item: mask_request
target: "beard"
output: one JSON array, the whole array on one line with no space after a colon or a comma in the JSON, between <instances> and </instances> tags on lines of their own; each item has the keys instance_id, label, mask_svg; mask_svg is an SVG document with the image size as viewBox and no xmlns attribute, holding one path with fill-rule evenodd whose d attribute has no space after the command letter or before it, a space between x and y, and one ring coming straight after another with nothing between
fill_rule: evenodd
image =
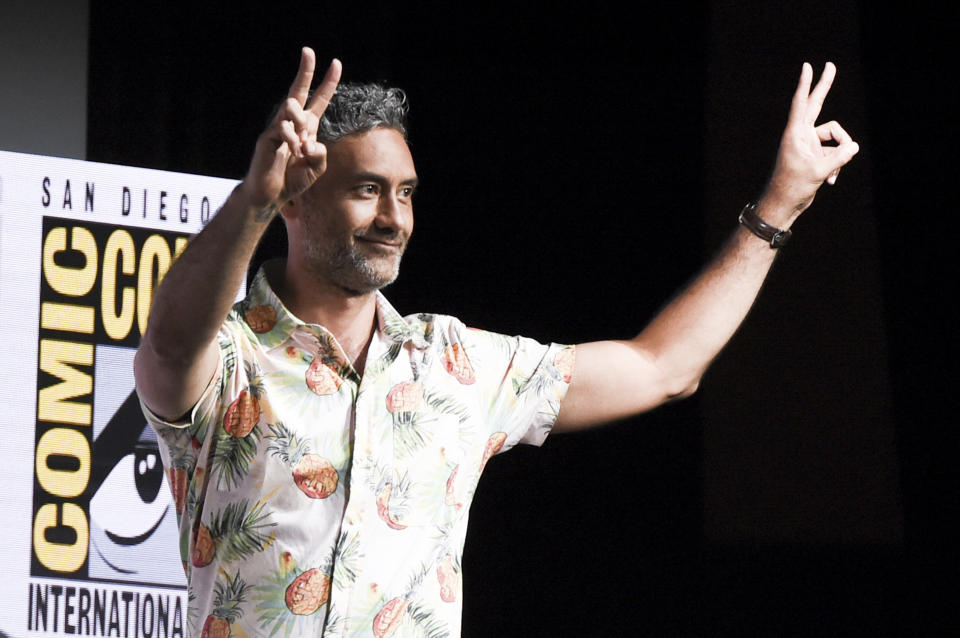
<instances>
[{"instance_id":1,"label":"beard","mask_svg":"<svg viewBox=\"0 0 960 638\"><path fill-rule=\"evenodd\" d=\"M309 268L314 276L327 280L351 294L362 295L381 289L394 281L398 277L401 258L408 242L404 237L396 252L382 253L374 247L365 247L361 239L367 235L396 242L397 234L383 233L371 228L358 235L342 241L334 242L330 239L326 242L308 241L303 251ZM307 236L323 237L310 231Z\"/></svg>"}]
</instances>

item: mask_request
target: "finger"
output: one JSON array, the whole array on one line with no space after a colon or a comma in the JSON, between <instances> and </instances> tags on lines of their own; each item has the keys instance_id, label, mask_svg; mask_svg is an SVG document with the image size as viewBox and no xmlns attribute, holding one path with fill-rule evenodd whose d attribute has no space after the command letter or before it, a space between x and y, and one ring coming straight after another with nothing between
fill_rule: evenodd
<instances>
[{"instance_id":1,"label":"finger","mask_svg":"<svg viewBox=\"0 0 960 638\"><path fill-rule=\"evenodd\" d=\"M306 102L312 82L315 68L315 55L312 49L308 47L303 47L301 54L300 64L296 75L291 85L287 96L295 100L302 107Z\"/></svg>"},{"instance_id":2,"label":"finger","mask_svg":"<svg viewBox=\"0 0 960 638\"><path fill-rule=\"evenodd\" d=\"M819 115L824 101L836 75L836 66L831 62L827 62L819 80L811 93L810 93L805 114L806 121L813 125Z\"/></svg>"},{"instance_id":3,"label":"finger","mask_svg":"<svg viewBox=\"0 0 960 638\"><path fill-rule=\"evenodd\" d=\"M850 135L836 121L833 121L819 125L815 129L818 137L821 142L825 142L833 140L841 144L853 141Z\"/></svg>"},{"instance_id":4,"label":"finger","mask_svg":"<svg viewBox=\"0 0 960 638\"><path fill-rule=\"evenodd\" d=\"M306 128L309 124L309 116L302 108L300 104L293 98L287 98L277 112L276 121L290 121L293 125L295 130L299 131Z\"/></svg>"},{"instance_id":5,"label":"finger","mask_svg":"<svg viewBox=\"0 0 960 638\"><path fill-rule=\"evenodd\" d=\"M812 68L809 63L803 62L800 78L792 100L790 112L788 120L792 121L801 118L806 110L807 102L810 91L810 87L812 80Z\"/></svg>"},{"instance_id":6,"label":"finger","mask_svg":"<svg viewBox=\"0 0 960 638\"><path fill-rule=\"evenodd\" d=\"M285 142L291 145L291 151L299 157L303 154L302 146L314 133L310 127L312 115L303 111L300 104L293 98L287 98L278 110L274 120L275 124L279 129L280 143ZM296 146L292 146L294 137L298 140Z\"/></svg>"},{"instance_id":7,"label":"finger","mask_svg":"<svg viewBox=\"0 0 960 638\"><path fill-rule=\"evenodd\" d=\"M309 165L315 169L318 173L322 173L325 169L327 156L327 149L324 144L311 139L305 145L305 158Z\"/></svg>"},{"instance_id":8,"label":"finger","mask_svg":"<svg viewBox=\"0 0 960 638\"><path fill-rule=\"evenodd\" d=\"M324 77L311 100L308 109L319 117L323 114L333 96L340 81L342 70L342 63L334 57Z\"/></svg>"},{"instance_id":9,"label":"finger","mask_svg":"<svg viewBox=\"0 0 960 638\"><path fill-rule=\"evenodd\" d=\"M283 120L280 124L281 138L286 143L293 155L300 157L302 154L302 146L300 138L295 130L293 122L289 120Z\"/></svg>"},{"instance_id":10,"label":"finger","mask_svg":"<svg viewBox=\"0 0 960 638\"><path fill-rule=\"evenodd\" d=\"M837 169L829 175L826 181L829 185L833 185L836 183L840 170L841 169Z\"/></svg>"},{"instance_id":11,"label":"finger","mask_svg":"<svg viewBox=\"0 0 960 638\"><path fill-rule=\"evenodd\" d=\"M853 158L859 150L859 146L855 141L851 141L830 149L832 152L826 154L817 160L816 165L817 174L822 175L825 180L832 174L836 172Z\"/></svg>"}]
</instances>

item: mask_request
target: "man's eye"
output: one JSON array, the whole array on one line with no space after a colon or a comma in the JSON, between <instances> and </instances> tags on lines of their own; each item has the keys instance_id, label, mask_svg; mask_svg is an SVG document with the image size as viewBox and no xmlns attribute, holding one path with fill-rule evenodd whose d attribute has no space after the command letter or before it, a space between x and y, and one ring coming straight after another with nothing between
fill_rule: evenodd
<instances>
[{"instance_id":1,"label":"man's eye","mask_svg":"<svg viewBox=\"0 0 960 638\"><path fill-rule=\"evenodd\" d=\"M400 192L401 196L405 198L410 198L413 196L415 189L412 187L403 187Z\"/></svg>"},{"instance_id":2,"label":"man's eye","mask_svg":"<svg viewBox=\"0 0 960 638\"><path fill-rule=\"evenodd\" d=\"M378 194L378 187L374 184L363 184L357 187L358 192L364 195L374 195Z\"/></svg>"}]
</instances>

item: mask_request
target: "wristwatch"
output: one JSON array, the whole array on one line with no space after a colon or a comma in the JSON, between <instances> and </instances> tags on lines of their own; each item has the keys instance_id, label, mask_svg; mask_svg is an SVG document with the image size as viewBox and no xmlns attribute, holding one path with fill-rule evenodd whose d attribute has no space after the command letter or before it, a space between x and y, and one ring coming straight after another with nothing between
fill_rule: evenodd
<instances>
[{"instance_id":1,"label":"wristwatch","mask_svg":"<svg viewBox=\"0 0 960 638\"><path fill-rule=\"evenodd\" d=\"M792 235L792 231L788 229L784 230L775 227L766 223L757 215L756 210L757 206L755 202L750 202L744 206L739 217L739 222L757 236L767 241L772 249L777 249L786 244Z\"/></svg>"}]
</instances>

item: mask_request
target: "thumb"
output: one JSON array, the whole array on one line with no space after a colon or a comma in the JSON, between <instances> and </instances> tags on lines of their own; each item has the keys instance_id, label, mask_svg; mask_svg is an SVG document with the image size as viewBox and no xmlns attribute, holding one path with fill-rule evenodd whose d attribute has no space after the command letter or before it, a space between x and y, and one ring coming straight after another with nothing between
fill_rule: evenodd
<instances>
[{"instance_id":1,"label":"thumb","mask_svg":"<svg viewBox=\"0 0 960 638\"><path fill-rule=\"evenodd\" d=\"M847 164L859 151L859 145L853 141L847 141L831 149L832 152L827 153L818 161L817 172L825 179L836 175L840 168Z\"/></svg>"}]
</instances>

